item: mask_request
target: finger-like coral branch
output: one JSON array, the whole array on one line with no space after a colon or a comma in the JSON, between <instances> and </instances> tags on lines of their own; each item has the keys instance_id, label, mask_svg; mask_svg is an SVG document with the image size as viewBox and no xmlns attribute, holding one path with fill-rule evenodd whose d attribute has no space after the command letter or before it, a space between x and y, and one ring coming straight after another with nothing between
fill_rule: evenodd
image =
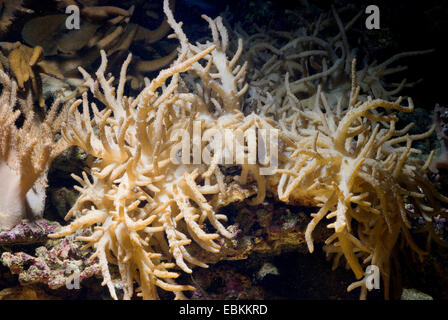
<instances>
[{"instance_id":1,"label":"finger-like coral branch","mask_svg":"<svg viewBox=\"0 0 448 320\"><path fill-rule=\"evenodd\" d=\"M55 140L55 134L60 130L65 113L64 108L58 114L60 103L56 101L52 106L43 122L39 121L33 110L32 100L30 94L27 100L19 99L17 95L18 85L0 70L0 80L3 87L0 97L0 202L0 228L10 229L20 222L23 218L31 218L42 215L44 205L47 174L51 161L65 149L69 146L63 139ZM16 121L22 113L25 119L22 126L18 127Z\"/></svg>"}]
</instances>

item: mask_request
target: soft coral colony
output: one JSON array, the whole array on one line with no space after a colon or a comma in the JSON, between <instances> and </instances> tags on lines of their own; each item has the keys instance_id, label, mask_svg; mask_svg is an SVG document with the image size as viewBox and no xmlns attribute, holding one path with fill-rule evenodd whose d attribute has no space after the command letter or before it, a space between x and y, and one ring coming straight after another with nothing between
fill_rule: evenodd
<instances>
[{"instance_id":1,"label":"soft coral colony","mask_svg":"<svg viewBox=\"0 0 448 320\"><path fill-rule=\"evenodd\" d=\"M45 199L45 190L47 182L47 175L51 161L68 147L64 140L56 138L56 134L62 125L63 113L58 113L60 104L57 100L50 109L45 119L41 120L38 114L33 111L33 102L30 93L25 100L17 97L18 88L16 82L11 79L0 69L0 82L2 86L2 91L0 97L0 222L0 229L9 229L20 223L22 219L39 217L43 214ZM20 117L24 118L22 126L18 128L16 124Z\"/></svg>"},{"instance_id":2,"label":"soft coral colony","mask_svg":"<svg viewBox=\"0 0 448 320\"><path fill-rule=\"evenodd\" d=\"M412 112L414 107L410 98L405 106L402 98L388 101L404 84L391 91L384 90L379 78L394 59L375 67L366 67L360 72L356 72L356 62L350 54L344 29L337 14L333 12L340 29L339 35L327 42L312 35L283 35L290 43L279 49L263 35L249 37L239 29L234 32L242 37L235 41L219 17L214 19L204 16L211 30L213 42L191 44L165 1L164 8L167 20L180 44L177 58L170 67L162 71L135 97L126 97L126 70L132 62L130 55L123 64L117 86L113 77L106 76L107 56L102 51L102 63L94 78L80 67L85 83L96 100L89 99L87 93L67 109L61 140L52 140L55 130L49 131L45 124L56 116L55 106L38 129L51 139L43 147L49 156L36 162L43 168L61 150L59 145L49 151L54 144L76 145L97 158L82 177L73 176L79 183L80 196L67 216L72 222L50 236L56 239L90 227L93 233L77 237L95 250L90 259L98 259L104 281L114 299L118 298L115 285L118 277L125 299L130 299L136 292L145 299L158 299L158 288L175 293L175 298L184 298L184 292L195 288L176 280L181 272L191 273L193 266L208 267L194 253L193 246L212 253L219 253L222 238L232 238L232 232L225 227L226 216L218 210L227 201L214 201L227 195L237 186L248 189L256 185L256 191L249 204L262 203L268 194L288 204L301 204L320 208L312 217L305 234L309 251L314 251L312 231L324 218L333 219L328 225L333 231L324 248L329 255L334 254L334 267L344 260L357 279L348 289L361 287L361 297L365 298L367 291L364 270L367 265L376 265L380 269L387 299L392 250L400 239L420 256L425 253L411 239L409 217L422 215L428 222L440 209L440 203L448 200L435 190L426 174L433 154L424 162L411 156L420 151L412 147L412 142L429 136L433 130L417 135L409 135L411 124L400 130L395 127L399 118L391 111ZM248 138L253 130L278 130L278 169L273 175L260 175L261 164L248 161L250 149L254 146L250 138L246 140L243 164L222 165L222 159L232 146L225 144L223 150L214 150L210 163L198 163L175 151L174 158L187 161L173 161L173 152L181 129L192 137L199 126L201 132L211 129L241 130ZM28 119L20 130L14 126L19 111L14 112L16 84L1 73L4 82L1 108L16 116L2 118L1 169L18 181L22 168L11 165L13 158L28 159L12 147L7 137L20 136L18 131L31 129ZM7 217L12 216L11 204L3 199L0 213ZM363 96L360 88L374 87L377 97ZM289 51L302 48L301 43L312 44L317 47L294 54ZM225 167L239 166L239 175L227 176ZM310 98L301 100L294 94L302 90L310 92ZM196 141L201 150L207 148L207 139ZM307 60L317 72L308 74ZM243 44L248 44L257 40L246 53ZM118 267L118 274L111 271L112 264ZM277 55L287 58L280 64ZM414 205L412 210L406 210L408 204Z\"/></svg>"},{"instance_id":3,"label":"soft coral colony","mask_svg":"<svg viewBox=\"0 0 448 320\"><path fill-rule=\"evenodd\" d=\"M96 81L81 69L92 92L106 107L101 113L94 104L90 104L94 114L94 121L100 132L99 137L94 136L88 109L87 95L71 107L71 129L63 131L64 139L82 147L101 160L91 167L92 183L85 174L83 179L77 178L83 186L79 200L69 213L69 217L80 209L82 216L52 236L57 237L66 235L81 227L86 227L97 223L101 224L90 237L80 238L96 248L93 257L98 256L103 273L104 281L109 287L112 297L116 296L108 265L113 262L119 267L125 298L132 297L134 279L139 283L142 298L157 298L156 286L175 292L178 298L183 297L182 291L195 289L191 286L175 284L172 279L178 277L178 273L168 270L176 266L188 273L193 272L187 263L204 267L208 266L189 253L187 246L193 241L205 250L217 253L220 247L215 240L221 236L230 238L232 234L220 223L227 218L217 213L204 196L226 192L228 187L215 160L209 164L173 165L170 138L177 129L193 130L193 121L200 121L203 127L223 127L236 129L242 125L249 128L254 125L239 111L246 88L243 79L246 67L236 66L238 54L229 62L225 53L227 45L226 32L220 19L208 20L214 33L214 44L193 46L189 43L179 24L175 22L171 12L165 3L167 17L181 43L181 49L178 58L170 69L164 70L134 99L123 96L126 69L131 57L124 63L118 88L112 88L110 79L105 78L106 57L103 51L103 64L98 71ZM186 81L178 91L180 80L179 72L192 71L202 85L202 96L188 91ZM208 233L203 229L207 220L218 233ZM211 110L212 100L220 107L214 114ZM208 60L206 67L197 62L202 58ZM76 108L83 103L83 114L79 113ZM167 257L172 257L175 263L165 261ZM170 76L172 81L165 87L165 82Z\"/></svg>"}]
</instances>

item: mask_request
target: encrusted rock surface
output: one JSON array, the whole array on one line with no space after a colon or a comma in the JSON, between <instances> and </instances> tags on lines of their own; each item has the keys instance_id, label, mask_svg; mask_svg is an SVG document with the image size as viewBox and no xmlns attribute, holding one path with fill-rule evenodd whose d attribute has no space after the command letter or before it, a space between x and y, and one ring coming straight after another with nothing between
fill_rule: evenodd
<instances>
[{"instance_id":1,"label":"encrusted rock surface","mask_svg":"<svg viewBox=\"0 0 448 320\"><path fill-rule=\"evenodd\" d=\"M58 223L53 221L49 221L45 219L41 219L34 221L24 221L12 228L11 230L0 232L0 245L11 245L28 244L35 243L44 242L48 239L46 235L53 233L61 225Z\"/></svg>"},{"instance_id":2,"label":"encrusted rock surface","mask_svg":"<svg viewBox=\"0 0 448 320\"><path fill-rule=\"evenodd\" d=\"M81 243L73 240L73 237L69 237L59 240L47 242L46 246L38 247L35 251L35 255L33 256L24 252L3 252L0 259L3 264L11 270L11 273L18 275L18 279L21 284L31 284L40 283L45 284L52 289L57 289L75 281L75 277L78 277L79 281L92 277L100 272L99 268L95 261L91 261L88 259L90 252L87 250L81 250Z\"/></svg>"}]
</instances>

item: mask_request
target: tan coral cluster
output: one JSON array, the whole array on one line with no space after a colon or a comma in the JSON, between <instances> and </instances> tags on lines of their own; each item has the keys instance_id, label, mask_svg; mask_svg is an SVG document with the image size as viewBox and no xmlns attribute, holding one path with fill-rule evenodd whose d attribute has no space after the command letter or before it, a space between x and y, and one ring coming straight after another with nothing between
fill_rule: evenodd
<instances>
[{"instance_id":1,"label":"tan coral cluster","mask_svg":"<svg viewBox=\"0 0 448 320\"><path fill-rule=\"evenodd\" d=\"M251 204L261 203L269 192L285 203L320 206L306 230L307 245L313 251L312 231L323 218L334 219L328 226L335 232L327 239L325 249L329 255L335 253L335 267L343 256L358 280L365 276L364 267L373 264L380 268L387 298L390 269L390 255L400 236L419 254L424 254L410 238L408 216L433 215L440 201L448 200L433 189L425 173L432 156L423 164L411 155L420 152L412 147L412 142L429 136L432 131L419 135L408 135L411 125L400 130L396 129L397 116L389 111L413 112L412 100L404 107L400 98L393 102L362 96L355 64L351 65L352 80L347 90L332 90L330 100L314 81L333 73L307 79L302 85L310 87L311 97L302 101L295 96L287 75L284 82L276 82L283 88L263 87L272 94L264 96L244 79L251 60L242 64L237 63L243 52L243 40L232 43L220 17L214 20L204 16L210 26L213 42L191 44L165 1L164 10L168 21L180 43L179 55L171 67L160 72L135 98L125 96L126 71L131 61L130 55L123 65L117 87L113 86L114 78L105 76L107 56L102 51L102 63L94 78L81 68L87 87L104 108L88 100L87 94L71 106L63 138L68 143L77 145L97 158L90 166L90 176L76 177L81 195L67 217L76 219L51 237L62 237L82 228L94 227L91 235L78 238L96 250L91 259L99 258L104 280L113 298L118 298L110 265L117 265L125 299L134 295L134 281L139 284L138 292L145 299L158 298L157 287L174 292L176 298L184 298L182 291L193 290L192 286L175 283L179 273L176 268L190 274L193 266L207 266L189 253L189 246L198 246L213 254L220 250L220 237L233 237L221 222L227 220L210 201L214 196L226 194L235 184L245 188L256 184L257 194L249 200ZM194 133L220 129L243 133L243 163L223 164L222 160L231 150L231 144L225 141L220 149L214 148L209 162L198 161L176 143L181 139L181 147L189 143L182 137L193 137L192 148L206 149L216 142L216 136L194 140ZM250 151L256 147L252 132L279 131L277 141L279 168L271 175L260 175L262 163L249 163ZM256 113L244 114L247 89L251 100L257 100ZM239 176L229 177L222 172L229 166L239 166ZM363 279L348 288L362 287L361 296L365 297L367 288ZM337 65L346 65L349 60L347 55L334 56ZM406 204L413 204L415 208L412 212L406 210ZM331 70L323 65L321 72ZM318 41L307 37L304 41Z\"/></svg>"},{"instance_id":2,"label":"tan coral cluster","mask_svg":"<svg viewBox=\"0 0 448 320\"><path fill-rule=\"evenodd\" d=\"M0 44L0 69L8 72L13 75L18 85L19 92L21 96L27 96L30 91L33 97L37 100L40 107L44 107L45 103L43 94L42 81L42 76L60 79L63 77L59 72L51 67L47 62L43 60L43 48L39 46L32 48L18 42L12 43L4 42Z\"/></svg>"},{"instance_id":3,"label":"tan coral cluster","mask_svg":"<svg viewBox=\"0 0 448 320\"><path fill-rule=\"evenodd\" d=\"M55 137L61 126L64 113L59 111L59 102L53 104L44 120L40 120L38 115L33 111L33 102L30 93L27 99L22 99L17 97L18 84L0 70L0 81L2 88L0 99L0 229L9 229L20 223L21 219L30 218L42 215L45 201L45 190L47 179L47 174L51 161L67 147L66 141ZM22 126L16 126L20 116L24 118Z\"/></svg>"}]
</instances>

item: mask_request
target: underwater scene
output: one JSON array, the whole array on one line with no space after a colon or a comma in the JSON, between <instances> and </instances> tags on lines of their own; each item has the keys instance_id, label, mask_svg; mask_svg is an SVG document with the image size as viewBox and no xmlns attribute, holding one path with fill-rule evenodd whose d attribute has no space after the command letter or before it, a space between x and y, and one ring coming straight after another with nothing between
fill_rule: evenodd
<instances>
[{"instance_id":1,"label":"underwater scene","mask_svg":"<svg viewBox=\"0 0 448 320\"><path fill-rule=\"evenodd\" d=\"M386 300L448 300L448 116L446 51L443 46L448 38L448 2L431 0L413 4L407 1L243 0L0 0L0 300Z\"/></svg>"}]
</instances>

